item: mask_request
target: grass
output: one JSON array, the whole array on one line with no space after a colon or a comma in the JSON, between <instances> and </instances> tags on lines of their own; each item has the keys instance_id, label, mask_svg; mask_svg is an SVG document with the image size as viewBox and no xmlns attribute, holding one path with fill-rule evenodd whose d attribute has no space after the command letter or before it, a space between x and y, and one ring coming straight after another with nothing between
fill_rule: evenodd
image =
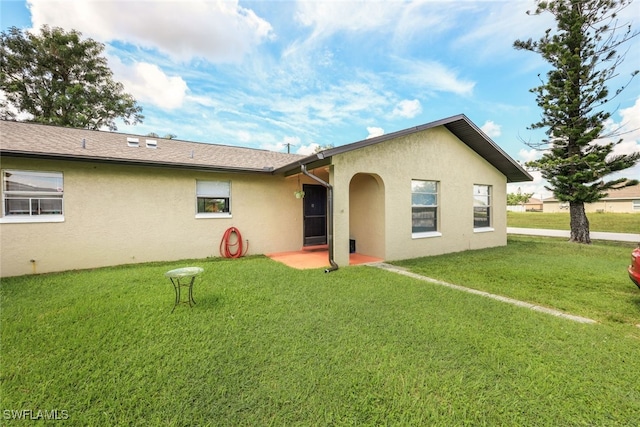
<instances>
[{"instance_id":1,"label":"grass","mask_svg":"<svg viewBox=\"0 0 640 427\"><path fill-rule=\"evenodd\" d=\"M617 281L621 248L598 243L580 250L572 259L605 257L601 266L610 272L603 287L590 286L583 304L596 306L582 311L602 320L597 326L580 324L367 267L349 267L326 275L320 270L295 271L261 256L229 261L217 259L141 265L3 279L1 286L1 414L8 423L7 410L65 410L68 425L213 425L217 426L410 425L450 426L455 425L571 425L634 426L640 423L640 338L634 322L640 323L640 299L634 285ZM469 259L438 257L413 262L431 273L431 261L448 272L441 277L452 279L453 263L485 271L525 248L532 259L549 256L541 239L517 237L501 255L491 250L466 253ZM206 270L195 285L196 307L178 307L172 315L173 291L163 272L186 265L200 265ZM496 286L521 274L520 265L495 278ZM591 282L594 269L582 273L582 260L572 272ZM564 300L557 284L549 287L558 302ZM603 314L619 309L620 319ZM571 300L580 293L575 290L565 296ZM551 247L567 245L550 239ZM566 302L571 309L582 304ZM563 266L564 276L573 267ZM546 292L538 279L539 293Z\"/></svg>"},{"instance_id":2,"label":"grass","mask_svg":"<svg viewBox=\"0 0 640 427\"><path fill-rule=\"evenodd\" d=\"M600 242L590 245L582 245L570 243L563 239L537 237L509 236L507 246L402 261L392 263L407 268L414 272L437 279L557 309L603 322L615 322L631 325L640 324L640 293L629 279L626 270L630 261L630 254L635 245L631 243L611 242Z\"/></svg>"},{"instance_id":3,"label":"grass","mask_svg":"<svg viewBox=\"0 0 640 427\"><path fill-rule=\"evenodd\" d=\"M570 230L570 220L569 213L514 212L507 211L507 223L508 227L537 228L545 229ZM603 232L636 233L640 233L640 214L630 213L586 213L590 224L590 231Z\"/></svg>"}]
</instances>

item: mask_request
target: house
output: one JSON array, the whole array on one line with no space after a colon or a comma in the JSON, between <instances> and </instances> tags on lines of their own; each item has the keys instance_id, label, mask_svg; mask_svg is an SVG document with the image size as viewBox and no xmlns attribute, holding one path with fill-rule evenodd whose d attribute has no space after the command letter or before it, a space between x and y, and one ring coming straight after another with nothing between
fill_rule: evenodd
<instances>
[{"instance_id":1,"label":"house","mask_svg":"<svg viewBox=\"0 0 640 427\"><path fill-rule=\"evenodd\" d=\"M526 202L515 205L507 205L507 211L514 212L542 211L543 204L541 200L536 198L529 198Z\"/></svg>"},{"instance_id":2,"label":"house","mask_svg":"<svg viewBox=\"0 0 640 427\"><path fill-rule=\"evenodd\" d=\"M506 183L532 180L531 176L463 115L453 117L304 156L244 148L0 120L0 147L2 182L2 215L0 219L1 277L144 262L200 258L218 256L221 237L232 226L240 231L251 255L296 250L309 245L328 244L332 266L348 265L349 252L355 245L357 252L391 261L506 244ZM303 189L302 199L293 195Z\"/></svg>"},{"instance_id":3,"label":"house","mask_svg":"<svg viewBox=\"0 0 640 427\"><path fill-rule=\"evenodd\" d=\"M541 212L543 209L543 203L541 199L531 197L524 205L526 211Z\"/></svg>"},{"instance_id":4,"label":"house","mask_svg":"<svg viewBox=\"0 0 640 427\"><path fill-rule=\"evenodd\" d=\"M596 202L585 204L585 212L590 213L606 212L615 213L640 213L640 184L626 187L616 190L609 190L606 197ZM560 201L553 197L543 199L543 212L547 213L564 212L569 212L569 203Z\"/></svg>"}]
</instances>

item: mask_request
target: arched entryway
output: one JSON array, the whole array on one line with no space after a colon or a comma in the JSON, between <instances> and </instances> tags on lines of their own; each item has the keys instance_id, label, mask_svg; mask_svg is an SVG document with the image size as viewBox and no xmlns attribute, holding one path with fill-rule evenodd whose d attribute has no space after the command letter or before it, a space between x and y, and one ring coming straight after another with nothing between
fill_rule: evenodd
<instances>
[{"instance_id":1,"label":"arched entryway","mask_svg":"<svg viewBox=\"0 0 640 427\"><path fill-rule=\"evenodd\" d=\"M349 233L350 239L355 240L356 251L360 254L385 259L385 192L383 180L377 174L359 173L352 177L349 187Z\"/></svg>"}]
</instances>

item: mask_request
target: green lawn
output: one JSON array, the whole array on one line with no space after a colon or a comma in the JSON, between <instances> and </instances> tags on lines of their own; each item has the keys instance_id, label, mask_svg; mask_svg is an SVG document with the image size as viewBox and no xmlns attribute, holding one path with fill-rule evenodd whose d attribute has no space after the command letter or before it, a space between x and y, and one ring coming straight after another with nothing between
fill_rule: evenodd
<instances>
[{"instance_id":1,"label":"green lawn","mask_svg":"<svg viewBox=\"0 0 640 427\"><path fill-rule=\"evenodd\" d=\"M626 270L630 262L631 253L636 244L617 242L600 242L590 245L571 244L564 239L537 237L509 236L508 246L393 262L393 264L405 267L416 273L444 281L557 309L603 322L614 322L631 325L640 324L640 291L630 280Z\"/></svg>"},{"instance_id":2,"label":"green lawn","mask_svg":"<svg viewBox=\"0 0 640 427\"><path fill-rule=\"evenodd\" d=\"M507 227L538 228L545 229L570 230L570 220L569 213L516 212L507 211ZM590 223L590 231L605 232L634 233L640 233L640 214L636 213L631 214L619 213L588 213L587 216Z\"/></svg>"},{"instance_id":3,"label":"green lawn","mask_svg":"<svg viewBox=\"0 0 640 427\"><path fill-rule=\"evenodd\" d=\"M456 254L404 263L428 274L467 285L466 279L497 274L481 286L513 296L521 287L533 287L521 295L551 294L543 300L553 306L600 320L598 325L585 325L364 266L344 268L326 275L320 270L295 271L261 256L229 261L216 259L132 266L3 279L0 287L2 424L10 423L11 410L65 411L67 425L91 426L138 425L286 426L407 425L640 426L640 327L640 291L624 276L629 248L598 243L585 247L550 239L514 237L506 249L468 252L462 260ZM206 270L195 285L196 307L179 306L172 315L173 289L163 272L186 265L199 265ZM528 252L528 264L537 265L542 279L512 283L524 271L519 263L523 249ZM559 254L572 254L562 266L535 264ZM567 285L572 291L560 290L570 276L582 276L584 296L574 281ZM473 276L458 275L461 268L476 271ZM587 271L582 268L599 258L603 261Z\"/></svg>"}]
</instances>

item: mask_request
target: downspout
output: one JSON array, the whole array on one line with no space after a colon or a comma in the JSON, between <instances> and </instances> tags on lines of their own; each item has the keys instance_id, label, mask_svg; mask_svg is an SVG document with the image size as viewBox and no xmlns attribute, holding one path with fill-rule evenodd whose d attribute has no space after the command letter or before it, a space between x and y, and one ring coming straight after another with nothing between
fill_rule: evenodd
<instances>
[{"instance_id":1,"label":"downspout","mask_svg":"<svg viewBox=\"0 0 640 427\"><path fill-rule=\"evenodd\" d=\"M301 167L301 172L305 175L311 178L327 188L328 192L327 197L327 223L328 245L330 268L325 269L325 274L336 270L339 268L337 264L334 260L333 239L333 186L316 176L309 173L306 168L306 165L302 164Z\"/></svg>"}]
</instances>

